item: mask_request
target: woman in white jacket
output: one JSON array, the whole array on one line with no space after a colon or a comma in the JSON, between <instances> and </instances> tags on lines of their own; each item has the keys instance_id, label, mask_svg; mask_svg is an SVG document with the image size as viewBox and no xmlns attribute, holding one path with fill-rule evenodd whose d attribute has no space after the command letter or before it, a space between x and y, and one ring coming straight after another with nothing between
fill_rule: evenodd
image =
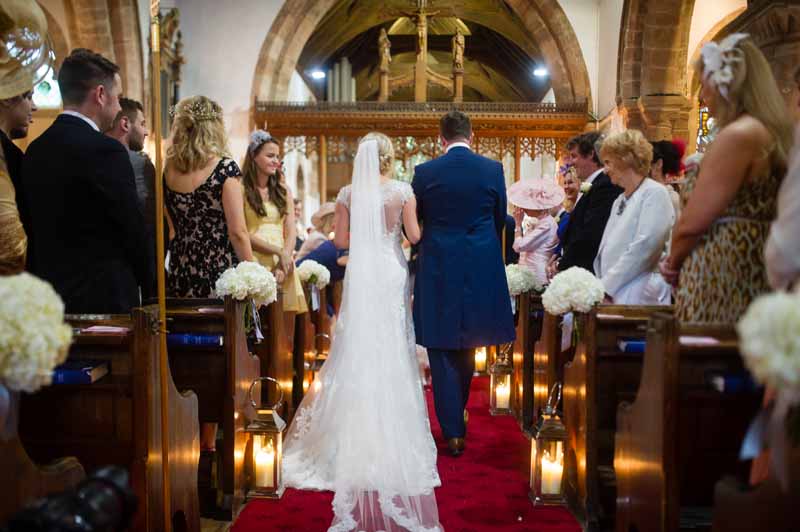
<instances>
[{"instance_id":1,"label":"woman in white jacket","mask_svg":"<svg viewBox=\"0 0 800 532\"><path fill-rule=\"evenodd\" d=\"M611 181L625 190L613 204L594 264L595 273L605 286L606 301L630 305L654 305L670 303L671 290L658 271L658 262L665 248L675 217L673 206L667 188L646 176L649 172L652 158L652 147L639 130L628 130L609 137L603 144L600 154Z\"/></svg>"}]
</instances>

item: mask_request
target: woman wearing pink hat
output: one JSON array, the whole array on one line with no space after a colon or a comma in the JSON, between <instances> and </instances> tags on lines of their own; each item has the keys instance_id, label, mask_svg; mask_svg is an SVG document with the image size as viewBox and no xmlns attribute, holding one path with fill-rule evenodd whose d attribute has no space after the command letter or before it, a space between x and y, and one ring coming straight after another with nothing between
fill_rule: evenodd
<instances>
[{"instance_id":1,"label":"woman wearing pink hat","mask_svg":"<svg viewBox=\"0 0 800 532\"><path fill-rule=\"evenodd\" d=\"M509 202L515 206L514 217L516 224L513 249L520 254L519 264L535 273L538 284L545 285L548 279L546 269L549 261L558 245L557 224L549 212L552 208L561 204L565 197L564 191L554 180L544 179L526 179L513 184L508 190ZM523 228L523 214L529 215L535 223L532 227Z\"/></svg>"}]
</instances>

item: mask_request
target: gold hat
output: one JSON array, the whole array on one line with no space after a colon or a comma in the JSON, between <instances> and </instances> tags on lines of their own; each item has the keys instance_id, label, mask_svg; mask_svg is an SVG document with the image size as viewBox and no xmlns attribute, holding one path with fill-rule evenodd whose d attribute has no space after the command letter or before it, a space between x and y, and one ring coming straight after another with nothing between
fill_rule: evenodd
<instances>
[{"instance_id":1,"label":"gold hat","mask_svg":"<svg viewBox=\"0 0 800 532\"><path fill-rule=\"evenodd\" d=\"M12 98L31 90L47 71L41 67L53 65L54 56L47 32L47 22L44 14L37 2L30 0L0 0L0 34L2 41L0 48L0 99Z\"/></svg>"},{"instance_id":2,"label":"gold hat","mask_svg":"<svg viewBox=\"0 0 800 532\"><path fill-rule=\"evenodd\" d=\"M335 214L335 202L326 202L321 205L318 211L313 214L311 218L311 223L315 228L320 229L323 224L326 217Z\"/></svg>"}]
</instances>

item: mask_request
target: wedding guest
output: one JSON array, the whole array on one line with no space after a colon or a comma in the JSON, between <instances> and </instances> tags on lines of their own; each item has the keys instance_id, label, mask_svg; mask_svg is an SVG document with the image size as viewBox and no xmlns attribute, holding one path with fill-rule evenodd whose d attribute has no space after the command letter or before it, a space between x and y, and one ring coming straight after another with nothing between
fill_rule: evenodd
<instances>
[{"instance_id":1,"label":"wedding guest","mask_svg":"<svg viewBox=\"0 0 800 532\"><path fill-rule=\"evenodd\" d=\"M668 182L668 178L673 178L680 175L682 170L682 161L685 150L685 146L682 142L676 141L657 141L651 143L653 151L653 160L651 163L650 178L667 187L673 207L676 221L680 213L680 198L678 193Z\"/></svg>"},{"instance_id":2,"label":"wedding guest","mask_svg":"<svg viewBox=\"0 0 800 532\"><path fill-rule=\"evenodd\" d=\"M225 270L241 261L254 261L244 213L244 196L240 180L241 172L236 162L230 158L221 106L203 95L182 99L175 107L172 130L172 142L167 151L165 169L165 202L175 237L170 243L170 258L168 271L167 292L171 297L213 297L215 282Z\"/></svg>"},{"instance_id":3,"label":"wedding guest","mask_svg":"<svg viewBox=\"0 0 800 532\"><path fill-rule=\"evenodd\" d=\"M294 248L295 252L300 249L307 236L307 233L305 225L303 221L303 201L299 198L294 198L294 210L296 229L295 247Z\"/></svg>"},{"instance_id":4,"label":"wedding guest","mask_svg":"<svg viewBox=\"0 0 800 532\"><path fill-rule=\"evenodd\" d=\"M318 211L313 214L311 218L312 229L305 241L297 253L296 260L300 260L326 241L330 239L330 235L335 229L334 219L335 211L335 202L326 202L321 205Z\"/></svg>"},{"instance_id":5,"label":"wedding guest","mask_svg":"<svg viewBox=\"0 0 800 532\"><path fill-rule=\"evenodd\" d=\"M127 313L140 302L139 287L148 277L148 269L144 223L138 205L133 173L127 151L119 142L100 132L109 129L120 109L119 98L121 87L119 67L101 55L86 49L75 49L63 62L57 75L64 110L44 133L30 144L23 162L23 191L30 218L33 253L31 267L32 273L50 282L63 299L67 313Z\"/></svg>"},{"instance_id":6,"label":"wedding guest","mask_svg":"<svg viewBox=\"0 0 800 532\"><path fill-rule=\"evenodd\" d=\"M565 237L566 229L569 223L570 214L574 208L580 189L580 182L577 177L574 169L570 166L566 170L563 176L563 189L565 194L565 198L561 205L554 207L551 212L558 226L557 234L559 242L550 261L557 260L561 253L562 247L561 243Z\"/></svg>"},{"instance_id":7,"label":"wedding guest","mask_svg":"<svg viewBox=\"0 0 800 532\"><path fill-rule=\"evenodd\" d=\"M144 152L144 142L149 133L147 128L143 105L137 101L126 98L120 98L121 109L114 121L112 128L105 133L109 136L116 139L126 147L133 170L139 207L143 215L147 238L148 262L154 266L156 259L155 220L155 169L153 164ZM156 298L156 268L152 267L150 275L142 287L142 293L143 299Z\"/></svg>"},{"instance_id":8,"label":"wedding guest","mask_svg":"<svg viewBox=\"0 0 800 532\"><path fill-rule=\"evenodd\" d=\"M280 272L278 278L283 288L283 308L286 313L303 313L308 311L301 281L296 274L293 260L294 244L296 237L296 226L294 217L295 207L291 192L284 182L281 170L280 143L264 130L256 130L250 135L248 149L243 163L242 182L245 197L244 212L251 245L256 259L260 264L275 273ZM293 337L293 319L288 319L290 337Z\"/></svg>"},{"instance_id":9,"label":"wedding guest","mask_svg":"<svg viewBox=\"0 0 800 532\"><path fill-rule=\"evenodd\" d=\"M800 277L800 222L800 125L795 131L795 142L790 168L780 188L777 203L777 218L772 222L765 250L765 259L769 284L774 289L778 290L787 289L795 285Z\"/></svg>"},{"instance_id":10,"label":"wedding guest","mask_svg":"<svg viewBox=\"0 0 800 532\"><path fill-rule=\"evenodd\" d=\"M737 321L753 299L769 289L763 255L771 220L775 219L778 190L787 167L787 159L792 143L792 125L769 64L757 46L745 34L732 34L719 43L705 44L695 67L701 79L701 96L718 122L720 129L701 161L698 176L688 172L683 191L685 200L680 219L673 230L670 255L660 267L667 280L678 286L676 294L676 314L681 321L730 324Z\"/></svg>"},{"instance_id":11,"label":"wedding guest","mask_svg":"<svg viewBox=\"0 0 800 532\"><path fill-rule=\"evenodd\" d=\"M574 167L582 189L587 191L579 194L561 242L562 246L562 255L554 265L559 272L576 265L592 272L594 261L612 205L622 189L611 182L609 176L605 173L597 152L601 139L599 132L588 132L571 139L567 144L570 155L570 161Z\"/></svg>"},{"instance_id":12,"label":"wedding guest","mask_svg":"<svg viewBox=\"0 0 800 532\"><path fill-rule=\"evenodd\" d=\"M25 34L26 39L15 39L16 56L7 53L0 65L0 275L9 275L19 273L24 269L29 243L30 224L26 214L21 180L23 153L11 140L26 137L33 112L37 110L33 100L33 83L37 70L43 67L48 69L51 59L45 15L35 1L18 5L5 22L3 31L7 39ZM20 58L39 58L31 63Z\"/></svg>"},{"instance_id":13,"label":"wedding guest","mask_svg":"<svg viewBox=\"0 0 800 532\"><path fill-rule=\"evenodd\" d=\"M296 266L300 266L304 262L308 260L312 260L326 267L330 273L330 282L326 288L328 306L327 310L330 317L335 316L335 309L333 305L334 295L334 283L343 280L346 270L346 263L347 255L342 253L347 250L338 250L332 240L327 240L304 257L296 262Z\"/></svg>"},{"instance_id":14,"label":"wedding guest","mask_svg":"<svg viewBox=\"0 0 800 532\"><path fill-rule=\"evenodd\" d=\"M513 244L514 250L519 253L519 265L533 272L540 287L548 283L547 266L558 244L557 223L548 211L554 207L563 203L565 197L564 190L553 180L546 178L524 179L513 184L508 190L509 202L514 205L514 219L516 223ZM524 223L523 220L525 215L529 217Z\"/></svg>"},{"instance_id":15,"label":"wedding guest","mask_svg":"<svg viewBox=\"0 0 800 532\"><path fill-rule=\"evenodd\" d=\"M503 240L504 240L504 262L506 265L513 264L517 264L519 261L519 254L514 248L514 236L518 224L514 217L514 216L506 214L505 225Z\"/></svg>"},{"instance_id":16,"label":"wedding guest","mask_svg":"<svg viewBox=\"0 0 800 532\"><path fill-rule=\"evenodd\" d=\"M650 170L653 148L639 130L628 130L605 139L600 152L607 173L614 184L623 188L623 193L618 196L613 205L594 263L594 271L605 287L607 302L629 305L665 305L670 303L671 289L658 272L658 262L665 248L674 219L674 213L667 188L647 176Z\"/></svg>"}]
</instances>

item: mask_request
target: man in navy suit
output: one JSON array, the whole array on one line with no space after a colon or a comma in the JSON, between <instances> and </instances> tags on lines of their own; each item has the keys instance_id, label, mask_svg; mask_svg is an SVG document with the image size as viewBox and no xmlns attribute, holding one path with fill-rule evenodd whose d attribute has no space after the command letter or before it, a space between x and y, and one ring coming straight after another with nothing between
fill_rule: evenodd
<instances>
[{"instance_id":1,"label":"man in navy suit","mask_svg":"<svg viewBox=\"0 0 800 532\"><path fill-rule=\"evenodd\" d=\"M587 183L590 190L579 194L577 202L569 217L564 237L561 241L562 255L557 264L557 271L563 271L575 265L592 272L595 258L614 202L623 189L612 183L598 156L600 133L590 132L577 136L566 144L583 189Z\"/></svg>"},{"instance_id":2,"label":"man in navy suit","mask_svg":"<svg viewBox=\"0 0 800 532\"><path fill-rule=\"evenodd\" d=\"M419 217L423 230L418 252L413 311L417 342L428 349L433 385L436 414L452 455L458 456L463 452L466 429L464 416L474 367L474 348L512 342L516 335L501 250L501 233L506 221L506 187L501 163L474 154L470 147L472 133L469 118L461 112L453 111L441 118L440 133L445 155L416 167L412 186L417 199Z\"/></svg>"}]
</instances>

